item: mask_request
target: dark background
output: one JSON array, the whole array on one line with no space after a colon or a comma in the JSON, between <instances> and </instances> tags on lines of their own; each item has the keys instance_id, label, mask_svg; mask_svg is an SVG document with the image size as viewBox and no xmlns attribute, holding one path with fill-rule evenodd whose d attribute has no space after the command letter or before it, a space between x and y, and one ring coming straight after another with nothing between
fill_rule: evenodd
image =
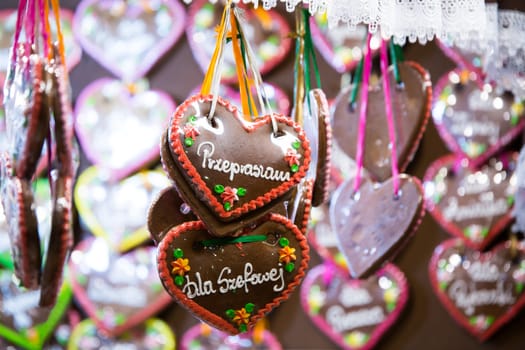
<instances>
[{"instance_id":1,"label":"dark background","mask_svg":"<svg viewBox=\"0 0 525 350\"><path fill-rule=\"evenodd\" d=\"M375 349L450 349L475 350L506 349L525 349L525 312L520 313L489 340L482 344L460 327L447 312L432 291L427 271L428 262L435 247L450 236L438 226L430 215L426 215L413 240L393 262L406 274L410 287L410 299L401 317L381 340ZM168 92L180 104L192 89L202 82L203 74L195 62L185 36L157 63L147 76L153 89ZM292 297L268 316L270 328L276 335L285 349L336 349L337 347L315 327L301 309L297 290ZM424 45L409 45L404 48L405 58L418 62L430 72L433 83L446 72L454 67L453 63L443 55L434 42ZM415 158L406 172L421 178L431 161L448 152L430 121ZM84 52L81 63L70 74L74 100L86 84L101 77L112 77L109 73ZM198 322L191 315L174 303L159 315L170 324L179 340L187 328ZM264 77L265 81L276 83L291 97L293 89L293 56L291 52L285 61ZM340 76L318 55L324 89L329 99L335 97L339 89ZM78 0L61 0L62 7L75 10ZM16 0L1 0L0 8L16 8ZM525 1L504 1L504 6L512 8L514 4L525 8ZM321 259L312 251L311 267L318 264ZM77 230L76 235L77 240L87 233ZM501 234L500 241L509 236L506 232ZM292 16L286 15L293 29ZM519 144L515 143L512 147L519 150ZM82 168L89 164L83 159ZM284 4L278 10L284 13Z\"/></svg>"}]
</instances>

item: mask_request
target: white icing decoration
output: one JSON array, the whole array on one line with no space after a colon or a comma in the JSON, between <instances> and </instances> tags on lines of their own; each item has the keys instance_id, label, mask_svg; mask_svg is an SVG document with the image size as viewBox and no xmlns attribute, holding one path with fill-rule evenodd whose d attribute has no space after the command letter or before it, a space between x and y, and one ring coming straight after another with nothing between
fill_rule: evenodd
<instances>
[{"instance_id":1,"label":"white icing decoration","mask_svg":"<svg viewBox=\"0 0 525 350\"><path fill-rule=\"evenodd\" d=\"M344 286L339 296L339 300L343 306L348 307L360 305L364 305L368 304L372 302L372 298L366 289L355 288L350 286Z\"/></svg>"},{"instance_id":2,"label":"white icing decoration","mask_svg":"<svg viewBox=\"0 0 525 350\"><path fill-rule=\"evenodd\" d=\"M476 261L471 264L471 265L467 271L470 276L474 281L479 282L495 282L499 280L500 274L497 266L489 261L484 262Z\"/></svg>"},{"instance_id":3,"label":"white icing decoration","mask_svg":"<svg viewBox=\"0 0 525 350\"><path fill-rule=\"evenodd\" d=\"M495 289L487 289L469 290L469 286L466 281L458 280L452 283L448 290L448 293L450 297L454 302L458 308L464 309L467 315L471 315L474 313L474 309L479 306L492 305L502 306L515 304L515 298L512 293L510 284L506 289L502 281L498 282Z\"/></svg>"},{"instance_id":4,"label":"white icing decoration","mask_svg":"<svg viewBox=\"0 0 525 350\"><path fill-rule=\"evenodd\" d=\"M385 316L383 310L380 306L375 306L371 308L345 313L344 308L338 305L334 305L327 309L326 318L329 324L338 332L342 332L361 327L379 324L385 319Z\"/></svg>"},{"instance_id":5,"label":"white icing decoration","mask_svg":"<svg viewBox=\"0 0 525 350\"><path fill-rule=\"evenodd\" d=\"M469 117L469 112L459 111L455 111L453 116L454 120L453 124L450 127L450 132L455 135L459 135L464 136L469 138L479 136L483 136L488 138L490 144L494 144L499 140L500 130L499 124L494 122L489 121L484 119L482 120L474 120Z\"/></svg>"},{"instance_id":6,"label":"white icing decoration","mask_svg":"<svg viewBox=\"0 0 525 350\"><path fill-rule=\"evenodd\" d=\"M122 287L111 285L101 278L92 278L87 288L87 295L91 301L109 304L114 304L138 308L147 306L147 297L145 291L133 286L122 286Z\"/></svg>"},{"instance_id":7,"label":"white icing decoration","mask_svg":"<svg viewBox=\"0 0 525 350\"><path fill-rule=\"evenodd\" d=\"M497 216L502 215L508 212L509 206L506 200L502 198L492 201L482 201L459 207L457 198L451 198L446 206L443 210L443 216L448 221L459 221Z\"/></svg>"},{"instance_id":8,"label":"white icing decoration","mask_svg":"<svg viewBox=\"0 0 525 350\"><path fill-rule=\"evenodd\" d=\"M206 141L199 144L197 148L197 156L202 156L202 169L209 169L224 173L229 173L229 180L233 182L235 175L239 174L256 178L260 178L268 180L285 182L290 180L290 172L281 171L269 166L264 166L260 164L241 164L220 158L215 159L211 158L215 151L215 146L212 142Z\"/></svg>"},{"instance_id":9,"label":"white icing decoration","mask_svg":"<svg viewBox=\"0 0 525 350\"><path fill-rule=\"evenodd\" d=\"M214 294L218 291L221 295L230 292L237 292L243 289L246 294L250 292L249 287L271 282L277 282L273 287L273 292L279 292L285 289L286 283L284 277L284 269L281 267L277 268L273 268L265 272L254 272L252 263L245 263L243 274L235 276L230 276L232 271L230 267L224 267L219 274L217 281L205 280L203 281L199 272L195 273L195 281L190 280L189 274L185 276L185 284L181 291L189 298L192 299L198 296L204 296Z\"/></svg>"}]
</instances>

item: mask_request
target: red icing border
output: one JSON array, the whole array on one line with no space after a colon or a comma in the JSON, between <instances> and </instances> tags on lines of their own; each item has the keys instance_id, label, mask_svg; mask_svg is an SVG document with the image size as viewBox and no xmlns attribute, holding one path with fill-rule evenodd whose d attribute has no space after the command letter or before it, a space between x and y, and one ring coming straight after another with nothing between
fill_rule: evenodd
<instances>
[{"instance_id":1,"label":"red icing border","mask_svg":"<svg viewBox=\"0 0 525 350\"><path fill-rule=\"evenodd\" d=\"M396 308L387 316L385 320L374 329L368 341L364 346L356 348L352 347L345 343L341 334L333 330L322 316L309 314L308 299L308 292L318 277L325 274L326 270L331 268L325 263L312 268L307 275L301 287L301 304L305 312L310 318L313 323L334 342L343 349L352 350L368 350L373 348L380 340L383 335L394 325L395 321L399 318L407 303L409 295L409 287L405 276L399 268L390 263L381 268L376 274L386 272L393 276L394 280L399 284L400 294ZM333 273L348 275L348 270L344 271L339 265L338 267L339 271ZM347 281L360 282L360 280L354 280L347 277Z\"/></svg>"},{"instance_id":2,"label":"red icing border","mask_svg":"<svg viewBox=\"0 0 525 350\"><path fill-rule=\"evenodd\" d=\"M185 153L179 134L179 123L182 119L184 113L190 105L196 102L206 102L210 103L213 99L213 95L204 96L200 95L194 95L178 106L170 122L168 140L174 160L179 162L181 169L192 181L192 186L196 192L199 192L211 206L211 208L222 219L239 216L263 206L287 192L292 186L296 184L305 176L310 162L311 154L309 143L302 128L289 118L279 114L273 114L277 123L281 123L293 128L301 145L304 150L304 160L298 171L294 173L290 180L274 188L262 195L236 208L229 211L224 210L223 206L208 187ZM217 104L222 106L231 112L233 117L239 122L244 130L249 133L254 131L263 126L271 123L271 117L268 115L258 118L256 121L249 123L243 120L237 108L233 105L219 96L217 96Z\"/></svg>"},{"instance_id":3,"label":"red icing border","mask_svg":"<svg viewBox=\"0 0 525 350\"><path fill-rule=\"evenodd\" d=\"M488 234L480 243L476 243L466 237L457 225L445 219L441 211L438 206L434 204L432 200L426 197L426 192L424 196L425 205L428 211L440 225L444 229L450 234L460 239L468 246L474 249L482 250L494 240L513 220L512 212L513 204L507 213L499 220L491 226ZM458 159L458 155L454 154L450 154L439 158L432 163L427 170L424 176L424 183L432 182L439 169L445 166L449 169L453 169L454 164Z\"/></svg>"},{"instance_id":4,"label":"red icing border","mask_svg":"<svg viewBox=\"0 0 525 350\"><path fill-rule=\"evenodd\" d=\"M525 293L523 293L516 303L509 310L506 314L496 319L492 325L482 332L477 332L475 328L471 327L468 320L455 306L445 294L440 291L436 273L438 262L443 251L456 246L463 241L457 238L453 238L443 242L436 247L429 263L428 270L430 281L435 293L452 317L466 330L482 342L490 338L493 334L514 317L525 305ZM481 253L477 261L489 259L493 253L503 249L508 249L509 241L498 245L488 252ZM519 248L523 252L523 247Z\"/></svg>"},{"instance_id":5,"label":"red icing border","mask_svg":"<svg viewBox=\"0 0 525 350\"><path fill-rule=\"evenodd\" d=\"M169 269L166 263L167 250L173 239L188 231L195 230L205 230L205 224L201 221L191 221L172 228L158 245L157 263L159 275L165 287L168 291L178 303L192 313L198 318L214 326L214 327L232 334L238 334L239 330L226 320L216 315L189 298L175 285ZM305 237L300 231L289 219L277 214L269 214L268 220L279 223L295 234L301 248L301 263L293 280L281 294L263 307L258 310L257 314L252 315L248 324L248 328L252 328L257 321L290 297L291 293L300 283L308 266L309 258L309 247Z\"/></svg>"},{"instance_id":6,"label":"red icing border","mask_svg":"<svg viewBox=\"0 0 525 350\"><path fill-rule=\"evenodd\" d=\"M477 157L471 158L466 154L463 151L452 134L448 132L445 126L441 123L436 122L435 118L433 118L437 131L447 147L450 151L459 155L464 158L469 159L469 167L474 169L485 163L492 156L518 136L520 135L525 126L525 117L523 113L520 122L509 130L506 134L501 136L495 144L489 146L486 151L482 153ZM449 83L449 74L454 72L459 74L462 69L460 68L456 68L447 72L438 79L434 93L432 108L443 90Z\"/></svg>"}]
</instances>

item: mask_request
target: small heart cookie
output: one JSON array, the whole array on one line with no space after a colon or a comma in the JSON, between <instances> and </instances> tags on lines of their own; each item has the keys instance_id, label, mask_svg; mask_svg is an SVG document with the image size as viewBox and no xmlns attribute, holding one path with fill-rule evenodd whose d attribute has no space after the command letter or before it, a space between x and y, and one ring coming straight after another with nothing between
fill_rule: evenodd
<instances>
[{"instance_id":1,"label":"small heart cookie","mask_svg":"<svg viewBox=\"0 0 525 350\"><path fill-rule=\"evenodd\" d=\"M261 318L289 297L291 292L299 285L309 261L309 249L305 237L291 221L277 214L270 214L268 218L258 225L247 228L242 236L236 237L217 238L209 234L202 221L187 222L170 230L159 244L157 257L159 274L165 288L178 303L190 311L198 318L221 330L234 334L247 331Z\"/></svg>"}]
</instances>

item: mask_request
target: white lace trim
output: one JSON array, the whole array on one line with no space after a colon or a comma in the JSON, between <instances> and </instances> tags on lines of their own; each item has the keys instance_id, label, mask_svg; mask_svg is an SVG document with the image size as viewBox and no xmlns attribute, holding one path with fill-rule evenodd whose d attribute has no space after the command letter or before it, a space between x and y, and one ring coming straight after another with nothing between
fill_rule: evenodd
<instances>
[{"instance_id":1,"label":"white lace trim","mask_svg":"<svg viewBox=\"0 0 525 350\"><path fill-rule=\"evenodd\" d=\"M275 8L280 3L284 3L288 11L293 11L297 5L307 5L311 13L328 12L329 27L335 27L341 22L352 28L360 24L367 24L370 32L375 32L380 28L382 36L386 38L392 37L396 43L403 44L407 41L425 43L435 37L456 40L472 37L485 30L485 5L484 0L233 0L234 2L253 3L256 7L261 6L265 9ZM183 0L188 3L192 0ZM210 0L211 3L218 0Z\"/></svg>"}]
</instances>

